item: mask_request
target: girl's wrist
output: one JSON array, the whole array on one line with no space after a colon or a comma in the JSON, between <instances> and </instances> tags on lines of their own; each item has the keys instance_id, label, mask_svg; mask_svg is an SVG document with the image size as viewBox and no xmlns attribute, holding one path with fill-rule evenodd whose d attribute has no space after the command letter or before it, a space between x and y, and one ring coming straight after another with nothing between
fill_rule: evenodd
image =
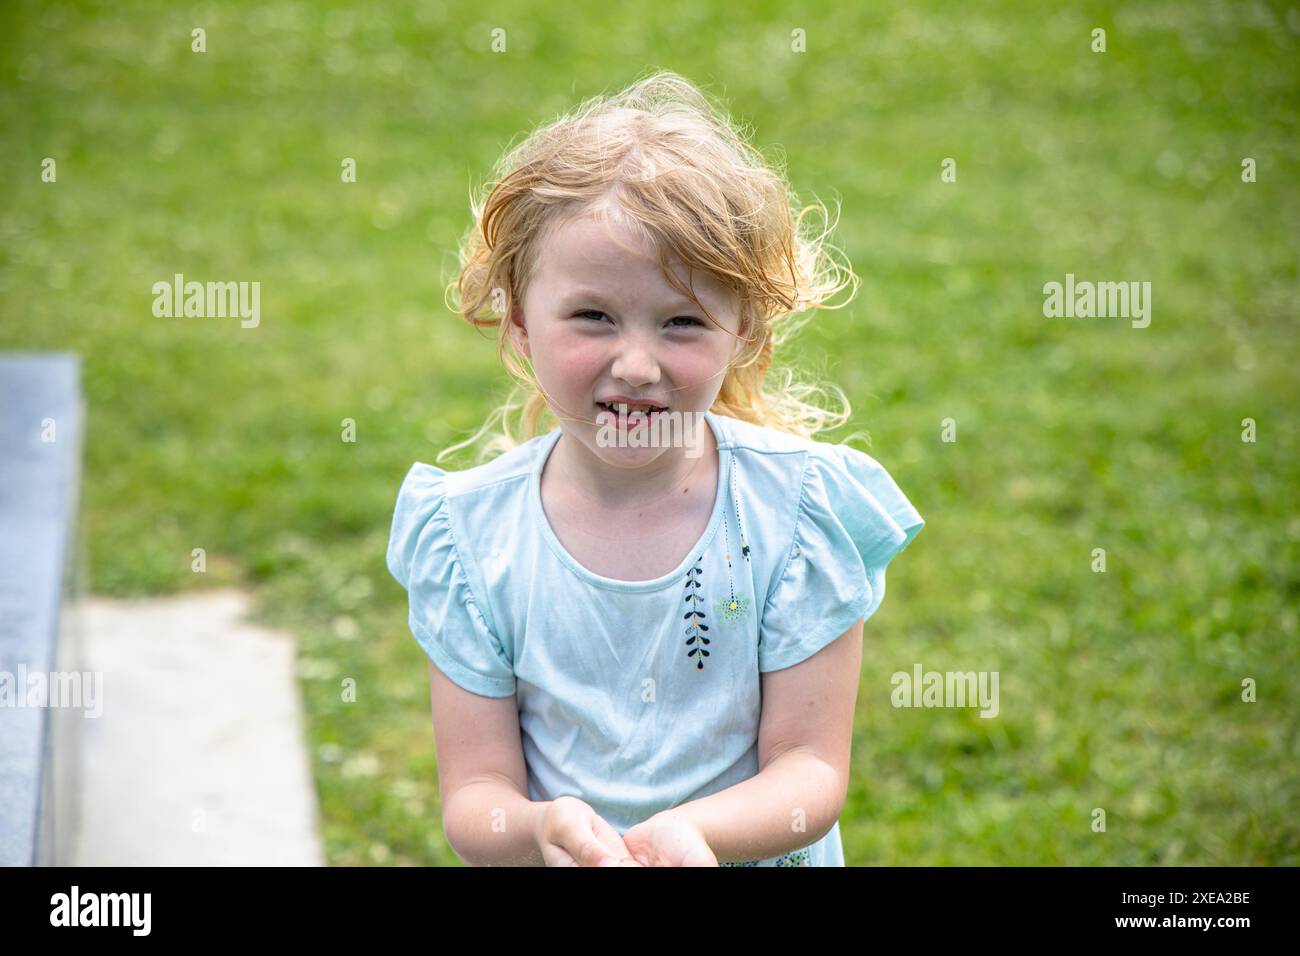
<instances>
[{"instance_id":1,"label":"girl's wrist","mask_svg":"<svg viewBox=\"0 0 1300 956\"><path fill-rule=\"evenodd\" d=\"M683 804L656 813L645 822L652 822L675 821L692 825L698 830L698 822L689 811L683 809Z\"/></svg>"},{"instance_id":2,"label":"girl's wrist","mask_svg":"<svg viewBox=\"0 0 1300 956\"><path fill-rule=\"evenodd\" d=\"M540 854L543 843L544 825L546 815L553 801L546 801L532 801L530 805L532 816L530 831L532 835L534 844Z\"/></svg>"}]
</instances>

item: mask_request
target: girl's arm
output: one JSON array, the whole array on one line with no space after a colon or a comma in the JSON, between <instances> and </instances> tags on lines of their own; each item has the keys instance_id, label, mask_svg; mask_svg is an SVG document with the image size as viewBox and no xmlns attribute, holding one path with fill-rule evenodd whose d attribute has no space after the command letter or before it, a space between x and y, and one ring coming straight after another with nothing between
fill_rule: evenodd
<instances>
[{"instance_id":1,"label":"girl's arm","mask_svg":"<svg viewBox=\"0 0 1300 956\"><path fill-rule=\"evenodd\" d=\"M469 866L545 866L538 834L541 819L549 802L529 800L516 697L494 698L469 693L448 678L429 660L429 674L444 833L453 850Z\"/></svg>"},{"instance_id":2,"label":"girl's arm","mask_svg":"<svg viewBox=\"0 0 1300 956\"><path fill-rule=\"evenodd\" d=\"M530 801L511 782L483 780L461 785L443 805L443 825L448 842L463 861L471 866L546 866L540 847L540 825L549 801Z\"/></svg>"},{"instance_id":3,"label":"girl's arm","mask_svg":"<svg viewBox=\"0 0 1300 956\"><path fill-rule=\"evenodd\" d=\"M699 831L719 862L739 862L774 857L814 843L832 829L842 810L847 794L854 713L861 669L863 622L861 618L841 636L804 661L789 668L762 674L762 710L758 742L759 774L729 788L657 814L687 822Z\"/></svg>"}]
</instances>

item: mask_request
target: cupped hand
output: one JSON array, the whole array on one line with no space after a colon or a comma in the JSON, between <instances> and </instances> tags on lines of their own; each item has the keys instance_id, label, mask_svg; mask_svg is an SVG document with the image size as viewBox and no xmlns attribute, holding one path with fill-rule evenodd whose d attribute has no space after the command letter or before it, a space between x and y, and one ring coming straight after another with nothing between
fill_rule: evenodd
<instances>
[{"instance_id":1,"label":"cupped hand","mask_svg":"<svg viewBox=\"0 0 1300 956\"><path fill-rule=\"evenodd\" d=\"M537 841L547 866L596 866L603 865L640 866L616 830L587 803L573 796L561 796L550 803L538 826ZM601 863L607 859L613 863Z\"/></svg>"},{"instance_id":2,"label":"cupped hand","mask_svg":"<svg viewBox=\"0 0 1300 956\"><path fill-rule=\"evenodd\" d=\"M720 865L698 827L681 818L666 812L658 814L627 830L622 837L624 844L640 866L699 866L712 867Z\"/></svg>"}]
</instances>

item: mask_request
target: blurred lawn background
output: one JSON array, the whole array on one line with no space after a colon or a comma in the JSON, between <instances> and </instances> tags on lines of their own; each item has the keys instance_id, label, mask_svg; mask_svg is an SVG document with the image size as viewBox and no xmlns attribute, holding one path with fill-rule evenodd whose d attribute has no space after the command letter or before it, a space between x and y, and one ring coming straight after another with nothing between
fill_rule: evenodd
<instances>
[{"instance_id":1,"label":"blurred lawn background","mask_svg":"<svg viewBox=\"0 0 1300 956\"><path fill-rule=\"evenodd\" d=\"M458 865L441 832L425 658L406 628L406 597L384 567L391 511L404 472L477 426L506 388L492 342L446 312L441 294L469 216L468 194L511 139L594 93L621 88L650 67L673 68L724 100L769 156L784 158L799 195L842 204L836 239L864 281L853 305L812 319L792 362L843 385L855 416L831 441L861 429L929 524L890 572L887 602L868 626L849 801L841 821L849 864L1297 864L1298 601L1296 367L1300 11L1284 3L908 3L895 9L812 0L793 12L778 5L466 3L20 3L0 6L0 240L0 349L73 349L83 356L89 415L83 506L94 592L132 596L239 583L255 588L264 620L295 632L330 863ZM891 708L889 675L919 662L928 670L999 670L1002 713ZM180 271L190 280L261 281L261 321L154 318L151 285ZM1153 321L1043 318L1042 285L1077 278L1152 282ZM40 182L42 158L56 158L58 183ZM193 548L208 550L207 575L190 571ZM342 158L357 159L358 182L340 182ZM357 679L357 703L340 702L342 678ZM944 157L957 159L958 182L939 181ZM507 53L490 53L491 30L506 29ZM1241 182L1242 158L1257 160L1258 183ZM192 28L206 29L207 53L190 52ZM1258 703L1239 700L1245 677L1258 681ZM1107 53L1090 51L1092 28L1107 30ZM790 52L794 28L807 31L807 53ZM1245 417L1258 422L1258 442L1240 441ZM1107 549L1107 573L1090 570L1095 547ZM957 421L957 442L939 441L944 418ZM342 419L357 420L357 442L340 440ZM1090 829L1096 807L1107 811L1106 833Z\"/></svg>"}]
</instances>

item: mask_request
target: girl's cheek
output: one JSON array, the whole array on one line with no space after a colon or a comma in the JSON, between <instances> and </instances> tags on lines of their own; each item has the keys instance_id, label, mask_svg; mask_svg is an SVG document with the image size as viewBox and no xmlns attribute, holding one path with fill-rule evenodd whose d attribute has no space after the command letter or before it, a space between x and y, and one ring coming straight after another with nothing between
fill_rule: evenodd
<instances>
[{"instance_id":1,"label":"girl's cheek","mask_svg":"<svg viewBox=\"0 0 1300 956\"><path fill-rule=\"evenodd\" d=\"M571 340L562 346L557 357L568 373L576 377L598 374L609 362L604 349L578 337L571 337Z\"/></svg>"},{"instance_id":2,"label":"girl's cheek","mask_svg":"<svg viewBox=\"0 0 1300 956\"><path fill-rule=\"evenodd\" d=\"M672 376L682 387L697 386L703 388L716 384L720 386L722 378L721 373L725 367L727 356L724 352L715 352L700 350L699 354L684 356L670 367Z\"/></svg>"},{"instance_id":3,"label":"girl's cheek","mask_svg":"<svg viewBox=\"0 0 1300 956\"><path fill-rule=\"evenodd\" d=\"M577 375L585 372L593 374L599 373L612 360L606 347L589 336L559 333L550 343L549 352L553 360L561 364L571 374Z\"/></svg>"}]
</instances>

